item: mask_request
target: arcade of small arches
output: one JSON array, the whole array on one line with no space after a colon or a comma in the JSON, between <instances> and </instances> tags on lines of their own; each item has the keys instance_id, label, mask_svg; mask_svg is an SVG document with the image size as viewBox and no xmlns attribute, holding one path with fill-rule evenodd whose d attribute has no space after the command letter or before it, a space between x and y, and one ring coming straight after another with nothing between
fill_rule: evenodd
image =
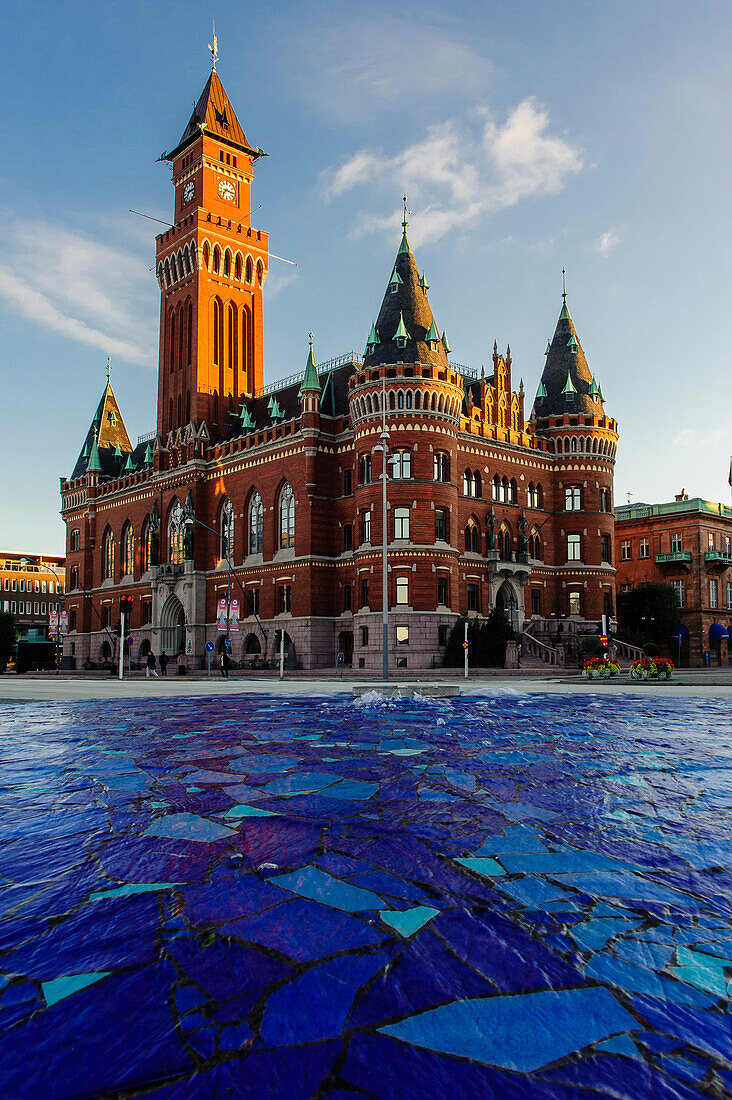
<instances>
[{"instance_id":1,"label":"arcade of small arches","mask_svg":"<svg viewBox=\"0 0 732 1100\"><path fill-rule=\"evenodd\" d=\"M205 239L200 250L200 266L210 272L227 278L231 278L250 286L262 286L266 277L265 269L261 259L255 260L251 254L244 255L239 249L235 253L228 247L222 248L218 243L212 247L209 241ZM192 240L159 263L157 270L157 279L161 290L169 289L182 280L193 274L197 265L197 252L195 244Z\"/></svg>"},{"instance_id":2,"label":"arcade of small arches","mask_svg":"<svg viewBox=\"0 0 732 1100\"><path fill-rule=\"evenodd\" d=\"M461 406L460 398L452 394L419 388L389 388L387 400L387 411L404 411L431 412L457 420ZM351 397L351 416L354 421L382 413L382 396L379 391Z\"/></svg>"},{"instance_id":3,"label":"arcade of small arches","mask_svg":"<svg viewBox=\"0 0 732 1100\"><path fill-rule=\"evenodd\" d=\"M599 438L595 436L572 436L557 437L554 442L555 453L562 454L591 454L605 457L614 458L616 453L616 444L608 439Z\"/></svg>"}]
</instances>

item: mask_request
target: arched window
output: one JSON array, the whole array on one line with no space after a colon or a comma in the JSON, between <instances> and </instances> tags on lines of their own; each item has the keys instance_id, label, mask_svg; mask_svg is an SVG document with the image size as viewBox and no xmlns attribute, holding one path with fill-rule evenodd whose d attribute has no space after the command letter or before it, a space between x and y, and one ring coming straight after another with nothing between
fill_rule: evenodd
<instances>
[{"instance_id":1,"label":"arched window","mask_svg":"<svg viewBox=\"0 0 732 1100\"><path fill-rule=\"evenodd\" d=\"M246 283L251 284L253 280L253 263L251 257L247 257L245 269L246 273L245 279Z\"/></svg>"},{"instance_id":2,"label":"arched window","mask_svg":"<svg viewBox=\"0 0 732 1100\"><path fill-rule=\"evenodd\" d=\"M222 365L223 361L223 307L219 298L215 296L213 304L213 359L214 365Z\"/></svg>"},{"instance_id":3,"label":"arched window","mask_svg":"<svg viewBox=\"0 0 732 1100\"><path fill-rule=\"evenodd\" d=\"M499 499L503 502L510 502L510 489L508 479L504 476L501 481L500 494Z\"/></svg>"},{"instance_id":4,"label":"arched window","mask_svg":"<svg viewBox=\"0 0 732 1100\"><path fill-rule=\"evenodd\" d=\"M528 543L528 553L530 558L540 560L542 556L540 536L535 528L533 528L529 536Z\"/></svg>"},{"instance_id":5,"label":"arched window","mask_svg":"<svg viewBox=\"0 0 732 1100\"><path fill-rule=\"evenodd\" d=\"M292 487L289 483L285 483L280 493L278 513L279 517L279 548L294 548L295 528L295 505Z\"/></svg>"},{"instance_id":6,"label":"arched window","mask_svg":"<svg viewBox=\"0 0 732 1100\"><path fill-rule=\"evenodd\" d=\"M78 551L80 548L80 533L79 529L73 529L70 534L70 538L69 547L70 551Z\"/></svg>"},{"instance_id":7,"label":"arched window","mask_svg":"<svg viewBox=\"0 0 732 1100\"><path fill-rule=\"evenodd\" d=\"M227 359L226 366L235 371L238 364L238 326L236 306L230 301L227 306Z\"/></svg>"},{"instance_id":8,"label":"arched window","mask_svg":"<svg viewBox=\"0 0 732 1100\"><path fill-rule=\"evenodd\" d=\"M262 262L257 262L257 282L260 287L263 285L264 274Z\"/></svg>"},{"instance_id":9,"label":"arched window","mask_svg":"<svg viewBox=\"0 0 732 1100\"><path fill-rule=\"evenodd\" d=\"M482 495L482 485L480 473L475 469L473 476L474 491L473 494L476 498L480 498Z\"/></svg>"},{"instance_id":10,"label":"arched window","mask_svg":"<svg viewBox=\"0 0 732 1100\"><path fill-rule=\"evenodd\" d=\"M476 523L471 519L465 529L465 548L466 552L472 552L477 553L479 548L479 533Z\"/></svg>"},{"instance_id":11,"label":"arched window","mask_svg":"<svg viewBox=\"0 0 732 1100\"><path fill-rule=\"evenodd\" d=\"M122 572L125 576L134 574L135 539L132 525L128 523L123 533L122 544Z\"/></svg>"},{"instance_id":12,"label":"arched window","mask_svg":"<svg viewBox=\"0 0 732 1100\"><path fill-rule=\"evenodd\" d=\"M168 527L168 559L170 564L181 564L183 560L183 509L179 501L175 500L170 512Z\"/></svg>"},{"instance_id":13,"label":"arched window","mask_svg":"<svg viewBox=\"0 0 732 1100\"><path fill-rule=\"evenodd\" d=\"M412 391L407 391L406 396L406 408L411 410L412 406Z\"/></svg>"},{"instance_id":14,"label":"arched window","mask_svg":"<svg viewBox=\"0 0 732 1100\"><path fill-rule=\"evenodd\" d=\"M508 489L508 502L512 504L516 504L518 499L517 494L517 483L515 479L511 479Z\"/></svg>"},{"instance_id":15,"label":"arched window","mask_svg":"<svg viewBox=\"0 0 732 1100\"><path fill-rule=\"evenodd\" d=\"M185 357L186 365L191 365L191 360L192 334L193 318L192 302L189 299L186 309L186 336Z\"/></svg>"},{"instance_id":16,"label":"arched window","mask_svg":"<svg viewBox=\"0 0 732 1100\"><path fill-rule=\"evenodd\" d=\"M190 423L190 412L191 404L190 389L186 395L186 423Z\"/></svg>"},{"instance_id":17,"label":"arched window","mask_svg":"<svg viewBox=\"0 0 732 1100\"><path fill-rule=\"evenodd\" d=\"M230 499L226 498L221 508L219 529L220 531L220 538L219 555L221 559L225 559L234 552L234 510Z\"/></svg>"},{"instance_id":18,"label":"arched window","mask_svg":"<svg viewBox=\"0 0 732 1100\"><path fill-rule=\"evenodd\" d=\"M212 266L215 273L219 273L220 268L221 264L221 252L219 247L217 243L214 248L213 253L213 262Z\"/></svg>"},{"instance_id":19,"label":"arched window","mask_svg":"<svg viewBox=\"0 0 732 1100\"><path fill-rule=\"evenodd\" d=\"M249 540L248 550L249 554L261 554L263 551L263 505L261 496L259 492L255 491L250 501L248 526L249 534L248 538Z\"/></svg>"},{"instance_id":20,"label":"arched window","mask_svg":"<svg viewBox=\"0 0 732 1100\"><path fill-rule=\"evenodd\" d=\"M208 242L205 242L203 246L202 252L203 256L203 261L204 265L207 270L209 269L210 254L210 250Z\"/></svg>"},{"instance_id":21,"label":"arched window","mask_svg":"<svg viewBox=\"0 0 732 1100\"><path fill-rule=\"evenodd\" d=\"M176 315L175 311L171 311L169 317L169 369L171 373L174 369L175 361L176 333Z\"/></svg>"},{"instance_id":22,"label":"arched window","mask_svg":"<svg viewBox=\"0 0 732 1100\"><path fill-rule=\"evenodd\" d=\"M469 470L465 470L463 476L463 494L466 496L472 496L473 484L472 472Z\"/></svg>"},{"instance_id":23,"label":"arched window","mask_svg":"<svg viewBox=\"0 0 732 1100\"><path fill-rule=\"evenodd\" d=\"M511 539L509 530L502 526L498 534L498 545L499 557L503 560L508 560L510 556Z\"/></svg>"},{"instance_id":24,"label":"arched window","mask_svg":"<svg viewBox=\"0 0 732 1100\"><path fill-rule=\"evenodd\" d=\"M102 547L103 551L103 579L114 579L115 565L115 549L114 536L111 528L107 528L104 535Z\"/></svg>"},{"instance_id":25,"label":"arched window","mask_svg":"<svg viewBox=\"0 0 732 1100\"><path fill-rule=\"evenodd\" d=\"M404 410L404 393L400 390L397 396L397 406L399 410Z\"/></svg>"},{"instance_id":26,"label":"arched window","mask_svg":"<svg viewBox=\"0 0 732 1100\"><path fill-rule=\"evenodd\" d=\"M238 252L235 259L235 277L237 280L241 280L242 268L242 257Z\"/></svg>"},{"instance_id":27,"label":"arched window","mask_svg":"<svg viewBox=\"0 0 732 1100\"><path fill-rule=\"evenodd\" d=\"M152 561L152 528L148 516L144 522L142 533L142 560L141 564L143 573L148 572L151 567Z\"/></svg>"},{"instance_id":28,"label":"arched window","mask_svg":"<svg viewBox=\"0 0 732 1100\"><path fill-rule=\"evenodd\" d=\"M231 253L227 248L224 255L224 263L223 272L226 277L229 277L231 273Z\"/></svg>"}]
</instances>

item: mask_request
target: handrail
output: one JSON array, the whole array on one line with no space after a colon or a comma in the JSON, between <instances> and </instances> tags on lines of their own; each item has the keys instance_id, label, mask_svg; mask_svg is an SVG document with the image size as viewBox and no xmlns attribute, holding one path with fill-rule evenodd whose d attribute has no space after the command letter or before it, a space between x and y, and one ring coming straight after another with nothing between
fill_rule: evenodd
<instances>
[{"instance_id":1,"label":"handrail","mask_svg":"<svg viewBox=\"0 0 732 1100\"><path fill-rule=\"evenodd\" d=\"M138 435L137 440L138 445L152 441L156 438L157 433L154 429L153 431Z\"/></svg>"},{"instance_id":2,"label":"handrail","mask_svg":"<svg viewBox=\"0 0 732 1100\"><path fill-rule=\"evenodd\" d=\"M292 384L304 379L305 371L303 370L255 390L254 397L261 397L281 390ZM316 370L319 374L330 370L347 363L363 363L363 357L352 351L317 365Z\"/></svg>"}]
</instances>

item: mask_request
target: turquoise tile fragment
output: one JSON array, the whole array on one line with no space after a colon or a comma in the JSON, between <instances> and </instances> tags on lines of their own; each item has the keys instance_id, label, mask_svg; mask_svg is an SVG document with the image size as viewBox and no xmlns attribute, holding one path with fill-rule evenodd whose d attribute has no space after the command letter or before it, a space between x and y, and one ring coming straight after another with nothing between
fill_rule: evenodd
<instances>
[{"instance_id":1,"label":"turquoise tile fragment","mask_svg":"<svg viewBox=\"0 0 732 1100\"><path fill-rule=\"evenodd\" d=\"M619 1035L597 1044L596 1050L600 1052L624 1055L629 1057L640 1058L642 1057L635 1044L629 1036L625 1035Z\"/></svg>"},{"instance_id":2,"label":"turquoise tile fragment","mask_svg":"<svg viewBox=\"0 0 732 1100\"><path fill-rule=\"evenodd\" d=\"M266 810L262 807L242 803L235 806L228 810L225 815L226 819L239 819L245 817L257 817L280 816L274 812Z\"/></svg>"},{"instance_id":3,"label":"turquoise tile fragment","mask_svg":"<svg viewBox=\"0 0 732 1100\"><path fill-rule=\"evenodd\" d=\"M455 861L465 867L487 877L502 876L506 873L503 867L494 859L487 857L474 857L459 858Z\"/></svg>"},{"instance_id":4,"label":"turquoise tile fragment","mask_svg":"<svg viewBox=\"0 0 732 1100\"><path fill-rule=\"evenodd\" d=\"M411 909L400 911L380 910L379 915L382 921L405 938L409 937L419 930L440 911L426 906L418 906Z\"/></svg>"},{"instance_id":5,"label":"turquoise tile fragment","mask_svg":"<svg viewBox=\"0 0 732 1100\"><path fill-rule=\"evenodd\" d=\"M620 1032L636 1029L639 1025L605 988L596 987L455 1001L378 1029L381 1033L430 1050L522 1072L530 1072L588 1045Z\"/></svg>"},{"instance_id":6,"label":"turquoise tile fragment","mask_svg":"<svg viewBox=\"0 0 732 1100\"><path fill-rule=\"evenodd\" d=\"M610 917L589 920L574 925L571 930L571 936L583 951L596 951L605 947L611 938L640 926L641 921Z\"/></svg>"},{"instance_id":7,"label":"turquoise tile fragment","mask_svg":"<svg viewBox=\"0 0 732 1100\"><path fill-rule=\"evenodd\" d=\"M156 819L142 834L148 836L172 839L183 839L198 842L209 843L222 838L231 836L232 830L220 824L194 814L186 813L179 813Z\"/></svg>"},{"instance_id":8,"label":"turquoise tile fragment","mask_svg":"<svg viewBox=\"0 0 732 1100\"><path fill-rule=\"evenodd\" d=\"M109 975L110 971L100 971L61 977L41 983L43 994L48 1008L78 991L99 981Z\"/></svg>"},{"instance_id":9,"label":"turquoise tile fragment","mask_svg":"<svg viewBox=\"0 0 732 1100\"><path fill-rule=\"evenodd\" d=\"M371 891L350 885L312 866L308 866L297 871L273 877L268 880L291 892L346 912L357 912L383 908L383 900L376 894Z\"/></svg>"},{"instance_id":10,"label":"turquoise tile fragment","mask_svg":"<svg viewBox=\"0 0 732 1100\"><path fill-rule=\"evenodd\" d=\"M176 882L157 882L153 883L128 883L116 888L105 890L92 892L89 896L89 901L97 901L103 899L127 896L144 893L176 888L185 884Z\"/></svg>"}]
</instances>

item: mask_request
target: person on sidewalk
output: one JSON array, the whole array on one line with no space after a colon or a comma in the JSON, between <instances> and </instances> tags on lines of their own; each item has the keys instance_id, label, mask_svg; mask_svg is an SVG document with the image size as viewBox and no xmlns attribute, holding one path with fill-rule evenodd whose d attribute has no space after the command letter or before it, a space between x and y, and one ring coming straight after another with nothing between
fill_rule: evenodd
<instances>
[{"instance_id":1,"label":"person on sidewalk","mask_svg":"<svg viewBox=\"0 0 732 1100\"><path fill-rule=\"evenodd\" d=\"M221 674L223 679L228 679L229 663L228 656L224 650L220 655L220 668Z\"/></svg>"},{"instance_id":2,"label":"person on sidewalk","mask_svg":"<svg viewBox=\"0 0 732 1100\"><path fill-rule=\"evenodd\" d=\"M158 675L156 667L156 659L154 654L151 650L148 654L146 661L146 677L150 679L151 675L157 677Z\"/></svg>"},{"instance_id":3,"label":"person on sidewalk","mask_svg":"<svg viewBox=\"0 0 732 1100\"><path fill-rule=\"evenodd\" d=\"M160 671L162 676L166 677L167 673L168 657L166 652L162 651L159 658Z\"/></svg>"}]
</instances>

